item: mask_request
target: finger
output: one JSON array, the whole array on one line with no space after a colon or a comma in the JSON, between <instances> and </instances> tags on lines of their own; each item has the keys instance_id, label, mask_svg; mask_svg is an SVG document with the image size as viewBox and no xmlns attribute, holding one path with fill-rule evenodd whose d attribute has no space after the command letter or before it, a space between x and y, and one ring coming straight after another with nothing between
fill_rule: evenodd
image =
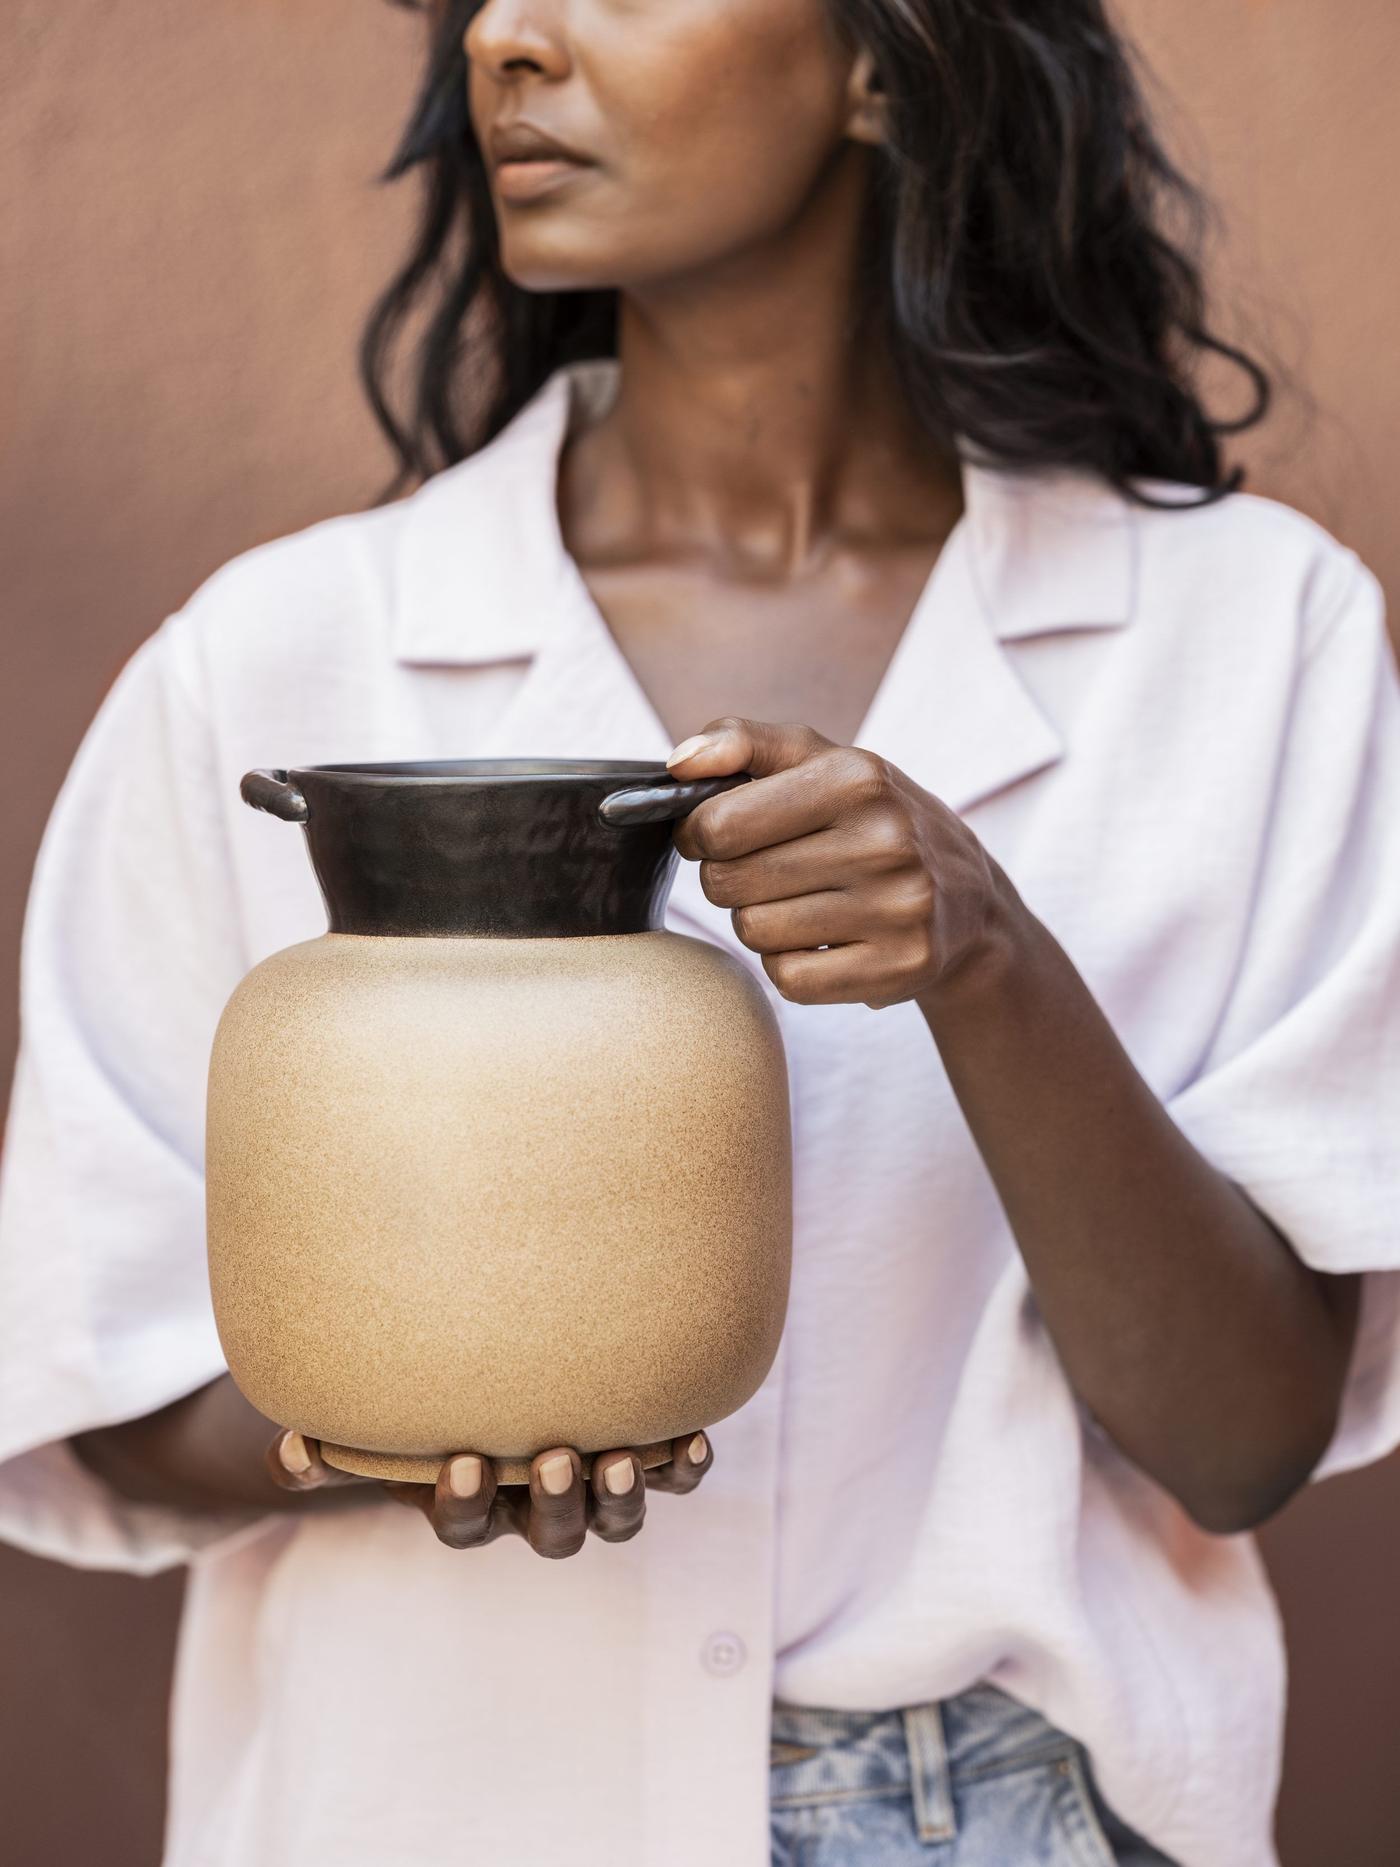
<instances>
[{"instance_id":1,"label":"finger","mask_svg":"<svg viewBox=\"0 0 1400 1867\"><path fill-rule=\"evenodd\" d=\"M825 741L800 763L707 799L677 825L674 841L682 856L727 860L829 829L850 816L874 834L880 812L891 802L892 788L891 768L875 755L860 748L839 747ZM895 811L890 811L892 825L898 821Z\"/></svg>"},{"instance_id":2,"label":"finger","mask_svg":"<svg viewBox=\"0 0 1400 1867\"><path fill-rule=\"evenodd\" d=\"M830 829L848 808L833 774L815 760L795 768L731 789L699 804L675 826L674 841L678 852L687 859L732 859Z\"/></svg>"},{"instance_id":3,"label":"finger","mask_svg":"<svg viewBox=\"0 0 1400 1867\"><path fill-rule=\"evenodd\" d=\"M458 1549L477 1546L491 1539L497 1482L492 1462L475 1454L465 1453L444 1460L431 1494L430 1522L439 1540L450 1547Z\"/></svg>"},{"instance_id":4,"label":"finger","mask_svg":"<svg viewBox=\"0 0 1400 1867\"><path fill-rule=\"evenodd\" d=\"M695 1489L713 1464L713 1447L706 1434L702 1432L673 1441L671 1460L646 1472L646 1482L651 1488L673 1494L686 1494Z\"/></svg>"},{"instance_id":5,"label":"finger","mask_svg":"<svg viewBox=\"0 0 1400 1867\"><path fill-rule=\"evenodd\" d=\"M859 940L818 950L792 950L762 953L761 964L776 990L788 1001L808 1005L859 1003L878 1008L902 1002L919 992L927 939L911 933L904 941L875 943Z\"/></svg>"},{"instance_id":6,"label":"finger","mask_svg":"<svg viewBox=\"0 0 1400 1867\"><path fill-rule=\"evenodd\" d=\"M827 889L842 889L908 865L907 847L895 853L882 838L872 839L854 819L847 819L829 828L732 858L702 858L698 872L704 893L717 906L729 908L795 897Z\"/></svg>"},{"instance_id":7,"label":"finger","mask_svg":"<svg viewBox=\"0 0 1400 1867\"><path fill-rule=\"evenodd\" d=\"M854 942L893 943L904 961L915 962L930 944L934 897L933 883L922 870L880 876L857 887L820 891L779 901L755 903L733 910L731 917L737 937L755 952L770 953L842 945Z\"/></svg>"},{"instance_id":8,"label":"finger","mask_svg":"<svg viewBox=\"0 0 1400 1867\"><path fill-rule=\"evenodd\" d=\"M322 1457L318 1441L293 1429L284 1429L276 1434L264 1452L265 1468L275 1483L289 1491L304 1492L366 1482L363 1478L328 1465Z\"/></svg>"},{"instance_id":9,"label":"finger","mask_svg":"<svg viewBox=\"0 0 1400 1867\"><path fill-rule=\"evenodd\" d=\"M555 1448L537 1455L531 1462L529 1485L528 1540L537 1554L551 1559L574 1555L582 1547L588 1529L581 1458L572 1448Z\"/></svg>"},{"instance_id":10,"label":"finger","mask_svg":"<svg viewBox=\"0 0 1400 1867\"><path fill-rule=\"evenodd\" d=\"M730 917L737 937L743 944L759 954L816 948L832 944L841 944L868 936L872 930L873 909L868 900L849 891L827 891L773 903L757 904L734 910Z\"/></svg>"},{"instance_id":11,"label":"finger","mask_svg":"<svg viewBox=\"0 0 1400 1867\"><path fill-rule=\"evenodd\" d=\"M639 1461L631 1451L622 1450L594 1455L589 1487L589 1528L605 1542L622 1542L637 1534L644 1522L646 1490Z\"/></svg>"},{"instance_id":12,"label":"finger","mask_svg":"<svg viewBox=\"0 0 1400 1867\"><path fill-rule=\"evenodd\" d=\"M709 721L702 731L681 741L666 759L668 769L687 780L747 771L758 777L788 769L832 742L808 726L795 723L778 724L734 716L725 716Z\"/></svg>"}]
</instances>

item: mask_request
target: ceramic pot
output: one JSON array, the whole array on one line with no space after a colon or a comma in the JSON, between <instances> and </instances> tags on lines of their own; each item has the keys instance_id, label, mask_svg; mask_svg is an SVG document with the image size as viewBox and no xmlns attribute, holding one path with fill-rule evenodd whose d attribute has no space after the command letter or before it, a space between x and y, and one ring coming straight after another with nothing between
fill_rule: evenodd
<instances>
[{"instance_id":1,"label":"ceramic pot","mask_svg":"<svg viewBox=\"0 0 1400 1867\"><path fill-rule=\"evenodd\" d=\"M208 1077L206 1160L209 1272L219 1336L235 1383L269 1419L317 1437L329 1462L360 1474L430 1482L443 1457L465 1449L493 1457L503 1482L522 1482L538 1450L636 1448L655 1465L674 1437L717 1422L749 1399L773 1363L786 1311L791 1245L791 1156L786 1066L776 1017L757 979L726 950L661 928L677 859L670 826L696 803L743 778L677 785L660 765L506 760L315 766L250 772L241 785L247 803L302 826L329 918L327 932L268 956L239 982L217 1024Z\"/></svg>"}]
</instances>

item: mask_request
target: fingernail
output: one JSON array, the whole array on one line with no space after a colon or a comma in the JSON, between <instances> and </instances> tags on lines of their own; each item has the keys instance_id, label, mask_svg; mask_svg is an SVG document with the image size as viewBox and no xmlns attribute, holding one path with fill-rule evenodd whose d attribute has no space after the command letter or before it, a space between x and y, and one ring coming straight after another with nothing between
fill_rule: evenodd
<instances>
[{"instance_id":1,"label":"fingernail","mask_svg":"<svg viewBox=\"0 0 1400 1867\"><path fill-rule=\"evenodd\" d=\"M603 1481L609 1493L619 1496L629 1493L634 1486L635 1474L632 1462L628 1459L615 1462L606 1468Z\"/></svg>"},{"instance_id":2,"label":"fingernail","mask_svg":"<svg viewBox=\"0 0 1400 1867\"><path fill-rule=\"evenodd\" d=\"M280 1461L287 1471L298 1476L303 1475L311 1469L312 1461L303 1436L299 1432L291 1431L284 1435L279 1450Z\"/></svg>"},{"instance_id":3,"label":"fingernail","mask_svg":"<svg viewBox=\"0 0 1400 1867\"><path fill-rule=\"evenodd\" d=\"M464 1499L474 1497L479 1493L482 1481L482 1462L477 1456L464 1455L455 1458L450 1462L448 1472L448 1488L455 1497Z\"/></svg>"},{"instance_id":4,"label":"fingernail","mask_svg":"<svg viewBox=\"0 0 1400 1867\"><path fill-rule=\"evenodd\" d=\"M540 1468L540 1482L546 1493L556 1496L562 1495L568 1491L573 1481L573 1467L569 1456L561 1453L545 1461Z\"/></svg>"},{"instance_id":5,"label":"fingernail","mask_svg":"<svg viewBox=\"0 0 1400 1867\"><path fill-rule=\"evenodd\" d=\"M708 1452L708 1443L704 1433L697 1433L688 1446L688 1457L693 1464L698 1465L704 1462Z\"/></svg>"},{"instance_id":6,"label":"fingernail","mask_svg":"<svg viewBox=\"0 0 1400 1867\"><path fill-rule=\"evenodd\" d=\"M703 749L707 749L719 743L718 736L711 734L699 734L688 737L675 746L666 761L668 768L687 759Z\"/></svg>"}]
</instances>

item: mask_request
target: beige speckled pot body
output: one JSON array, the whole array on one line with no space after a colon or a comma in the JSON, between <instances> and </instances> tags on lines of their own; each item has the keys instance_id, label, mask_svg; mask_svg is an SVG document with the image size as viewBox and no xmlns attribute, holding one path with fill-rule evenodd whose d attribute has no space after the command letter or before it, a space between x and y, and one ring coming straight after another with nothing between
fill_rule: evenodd
<instances>
[{"instance_id":1,"label":"beige speckled pot body","mask_svg":"<svg viewBox=\"0 0 1400 1867\"><path fill-rule=\"evenodd\" d=\"M267 957L239 983L219 1022L210 1063L206 1162L210 1277L220 1338L235 1382L267 1417L320 1438L332 1462L371 1475L432 1480L443 1456L466 1449L493 1456L505 1481L527 1477L530 1456L549 1446L644 1448L654 1464L671 1438L723 1419L755 1392L775 1357L789 1291L791 1162L786 1068L777 1021L756 979L715 945L661 930L570 938L383 937L330 932Z\"/></svg>"}]
</instances>

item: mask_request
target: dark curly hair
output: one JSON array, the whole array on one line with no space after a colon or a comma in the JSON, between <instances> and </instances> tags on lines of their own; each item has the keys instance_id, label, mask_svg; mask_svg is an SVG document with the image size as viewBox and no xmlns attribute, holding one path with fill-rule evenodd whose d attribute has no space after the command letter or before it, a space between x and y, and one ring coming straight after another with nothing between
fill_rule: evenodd
<instances>
[{"instance_id":1,"label":"dark curly hair","mask_svg":"<svg viewBox=\"0 0 1400 1867\"><path fill-rule=\"evenodd\" d=\"M1155 135L1130 52L1099 0L823 0L842 43L869 48L888 101L888 141L877 150L862 277L916 416L934 437L958 436L1004 469L1071 468L1095 472L1139 504L1160 504L1136 480L1165 480L1200 487L1206 504L1238 488L1243 469L1225 470L1220 438L1253 426L1269 409L1271 380L1256 360L1208 329L1199 249L1208 209ZM469 119L464 34L483 0L393 0L433 15L426 73L400 145L380 180L421 169L427 186L413 249L372 309L359 346L362 383L399 462L385 499L475 451L496 435L561 364L616 353L616 289L530 293L502 272L486 168ZM1193 378L1204 353L1226 358L1246 376L1253 396L1245 414L1226 421L1210 414ZM414 337L403 408L396 410L389 382L411 329ZM487 365L464 383L463 359L469 352Z\"/></svg>"}]
</instances>

